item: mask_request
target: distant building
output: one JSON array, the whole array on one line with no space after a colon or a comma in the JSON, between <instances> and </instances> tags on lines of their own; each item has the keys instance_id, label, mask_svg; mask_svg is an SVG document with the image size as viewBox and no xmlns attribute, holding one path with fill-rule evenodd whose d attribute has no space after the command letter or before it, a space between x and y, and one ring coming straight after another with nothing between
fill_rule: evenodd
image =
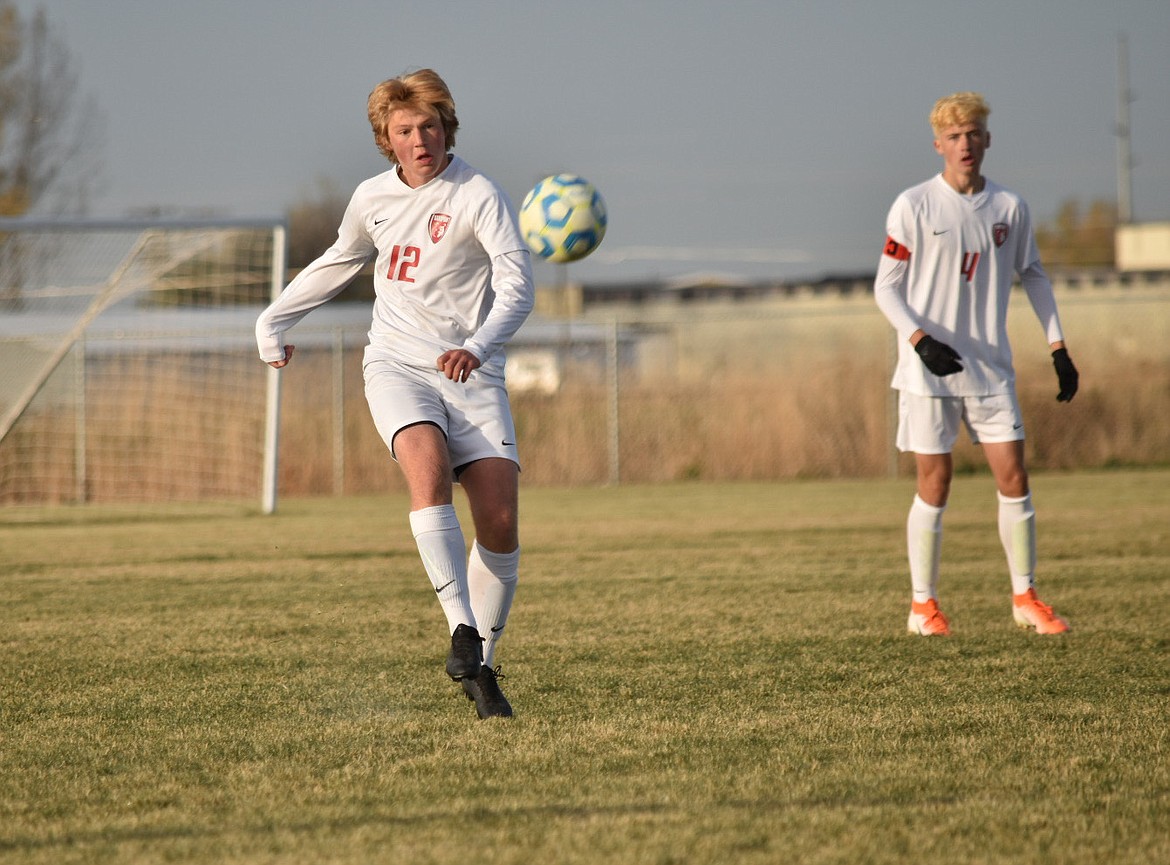
<instances>
[{"instance_id":1,"label":"distant building","mask_svg":"<svg viewBox=\"0 0 1170 865\"><path fill-rule=\"evenodd\" d=\"M1116 228L1116 267L1120 272L1150 271L1170 271L1170 222L1126 223Z\"/></svg>"},{"instance_id":2,"label":"distant building","mask_svg":"<svg viewBox=\"0 0 1170 865\"><path fill-rule=\"evenodd\" d=\"M573 283L557 286L537 286L536 311L549 317L572 318L581 314L584 309L607 305L637 305L653 303L676 303L759 300L767 298L834 294L843 296L871 291L875 274L869 273L834 274L812 279L789 281L772 280L750 281L713 274L696 274L661 280L615 281L604 283Z\"/></svg>"}]
</instances>

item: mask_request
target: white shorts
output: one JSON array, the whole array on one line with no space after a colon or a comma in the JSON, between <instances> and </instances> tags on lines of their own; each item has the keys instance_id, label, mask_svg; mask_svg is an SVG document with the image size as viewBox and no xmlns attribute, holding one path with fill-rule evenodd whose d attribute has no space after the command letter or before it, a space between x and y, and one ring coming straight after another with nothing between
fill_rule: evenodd
<instances>
[{"instance_id":1,"label":"white shorts","mask_svg":"<svg viewBox=\"0 0 1170 865\"><path fill-rule=\"evenodd\" d=\"M895 444L900 451L927 454L942 454L951 452L957 439L960 423L964 424L972 443L996 443L1024 440L1024 427L1018 401L1014 393L979 397L930 397L899 391L899 422Z\"/></svg>"},{"instance_id":2,"label":"white shorts","mask_svg":"<svg viewBox=\"0 0 1170 865\"><path fill-rule=\"evenodd\" d=\"M420 423L432 423L443 432L456 476L469 463L480 459L498 457L510 460L519 466L517 440L504 378L485 374L481 368L473 371L465 383L451 382L439 369L428 369L385 359L367 359L364 367L365 393L375 425L392 455L394 436L404 428Z\"/></svg>"}]
</instances>

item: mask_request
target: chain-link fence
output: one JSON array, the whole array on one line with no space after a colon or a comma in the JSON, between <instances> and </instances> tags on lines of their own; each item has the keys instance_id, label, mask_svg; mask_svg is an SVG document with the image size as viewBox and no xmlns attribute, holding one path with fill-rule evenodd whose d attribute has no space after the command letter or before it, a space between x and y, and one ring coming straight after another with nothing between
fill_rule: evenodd
<instances>
[{"instance_id":1,"label":"chain-link fence","mask_svg":"<svg viewBox=\"0 0 1170 865\"><path fill-rule=\"evenodd\" d=\"M270 371L256 356L252 325L281 274L272 225L178 227L111 226L0 235L0 426L0 504L254 500L262 493ZM894 450L893 335L862 280L839 292L799 289L773 293L689 291L578 297L528 321L508 349L508 373L526 486L883 476L910 468ZM1170 454L1170 278L1106 278L1058 281L1057 293L1072 355L1082 372L1082 391L1070 405L1055 403L1056 381L1042 333L1022 293L1013 301L1010 325L1033 470L1164 464ZM367 413L360 364L370 317L369 303L338 301L311 313L288 337L298 347L294 362L278 374L283 390L276 485L283 496L356 494L402 489L402 481ZM959 471L983 465L978 451L963 443L955 452Z\"/></svg>"},{"instance_id":2,"label":"chain-link fence","mask_svg":"<svg viewBox=\"0 0 1170 865\"><path fill-rule=\"evenodd\" d=\"M895 350L893 333L866 293L844 296L803 295L765 300L632 304L592 308L570 323L531 319L509 349L509 380L526 484L559 485L688 480L749 480L879 476L907 470L910 463L893 449L895 395L888 387ZM1061 287L1057 294L1071 352L1082 373L1081 391L1071 404L1056 403L1056 380L1044 336L1022 293L1014 301L1009 322L1032 469L1069 469L1164 463L1170 453L1170 349L1165 338L1170 307L1170 283ZM369 419L362 392L360 363L366 323L313 330L312 315L299 327L297 360L285 370L280 477L282 494L356 493L401 488L401 481ZM979 452L962 441L955 453L958 471L983 465Z\"/></svg>"}]
</instances>

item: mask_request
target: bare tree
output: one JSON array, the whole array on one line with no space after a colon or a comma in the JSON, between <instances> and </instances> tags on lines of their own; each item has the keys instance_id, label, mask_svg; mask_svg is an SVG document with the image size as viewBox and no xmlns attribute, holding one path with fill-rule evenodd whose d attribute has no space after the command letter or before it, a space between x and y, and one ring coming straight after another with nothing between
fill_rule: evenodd
<instances>
[{"instance_id":1,"label":"bare tree","mask_svg":"<svg viewBox=\"0 0 1170 865\"><path fill-rule=\"evenodd\" d=\"M315 192L292 205L287 213L289 228L288 251L288 262L290 269L299 270L321 255L336 240L338 228L349 200L333 180L322 177L317 180Z\"/></svg>"},{"instance_id":2,"label":"bare tree","mask_svg":"<svg viewBox=\"0 0 1170 865\"><path fill-rule=\"evenodd\" d=\"M339 188L335 182L327 178L318 178L315 192L291 206L287 214L289 230L288 245L288 264L291 277L319 256L336 241L339 226L349 201L349 196ZM345 300L371 300L374 296L372 270L368 266L353 281L339 297Z\"/></svg>"},{"instance_id":3,"label":"bare tree","mask_svg":"<svg viewBox=\"0 0 1170 865\"><path fill-rule=\"evenodd\" d=\"M23 20L12 2L0 2L0 217L14 217L38 211L47 215L84 214L96 180L100 124L94 103L83 98L68 49L53 30L43 9L36 10L29 21ZM0 247L0 261L6 276L0 284L0 307L19 308L22 304L22 285L29 261L19 242L9 237Z\"/></svg>"},{"instance_id":4,"label":"bare tree","mask_svg":"<svg viewBox=\"0 0 1170 865\"><path fill-rule=\"evenodd\" d=\"M34 209L54 213L83 213L95 180L100 122L93 102L83 97L68 48L54 31L43 8L34 12L30 21L23 21L12 3L0 3L0 215L22 215Z\"/></svg>"},{"instance_id":5,"label":"bare tree","mask_svg":"<svg viewBox=\"0 0 1170 865\"><path fill-rule=\"evenodd\" d=\"M10 4L0 5L0 145L10 136L10 130L17 125L15 117L20 101L20 89L18 67L21 51L21 26L16 9ZM0 165L0 216L18 215L28 208L21 205L24 195L12 189L7 169Z\"/></svg>"},{"instance_id":6,"label":"bare tree","mask_svg":"<svg viewBox=\"0 0 1170 865\"><path fill-rule=\"evenodd\" d=\"M1063 202L1054 218L1037 226L1036 240L1046 266L1053 268L1109 268L1115 264L1115 230L1118 222L1117 207L1112 201L1094 200L1086 207L1073 198Z\"/></svg>"}]
</instances>

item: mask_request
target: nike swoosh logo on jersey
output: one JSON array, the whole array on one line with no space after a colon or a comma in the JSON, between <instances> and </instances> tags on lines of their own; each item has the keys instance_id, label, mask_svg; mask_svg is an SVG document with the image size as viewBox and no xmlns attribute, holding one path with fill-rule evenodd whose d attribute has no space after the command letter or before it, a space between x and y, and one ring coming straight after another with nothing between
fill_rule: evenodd
<instances>
[{"instance_id":1,"label":"nike swoosh logo on jersey","mask_svg":"<svg viewBox=\"0 0 1170 865\"><path fill-rule=\"evenodd\" d=\"M384 222L389 218L382 218L380 219L375 219L373 223L375 226L379 225Z\"/></svg>"},{"instance_id":2,"label":"nike swoosh logo on jersey","mask_svg":"<svg viewBox=\"0 0 1170 865\"><path fill-rule=\"evenodd\" d=\"M937 236L950 232L950 229L945 229L940 231L938 230L934 230L933 233L936 237Z\"/></svg>"}]
</instances>

